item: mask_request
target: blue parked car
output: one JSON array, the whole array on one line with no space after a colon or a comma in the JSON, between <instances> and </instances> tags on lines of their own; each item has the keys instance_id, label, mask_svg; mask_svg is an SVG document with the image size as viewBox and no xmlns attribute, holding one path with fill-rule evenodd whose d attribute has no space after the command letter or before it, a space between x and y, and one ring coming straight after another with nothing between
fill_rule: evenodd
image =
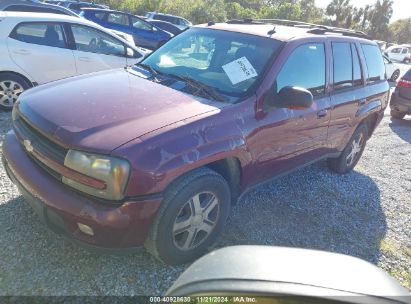
<instances>
[{"instance_id":1,"label":"blue parked car","mask_svg":"<svg viewBox=\"0 0 411 304\"><path fill-rule=\"evenodd\" d=\"M183 31L180 28L173 24L168 22L159 20L155 20L145 19L146 21L163 30L173 34L173 35L177 35Z\"/></svg>"},{"instance_id":2,"label":"blue parked car","mask_svg":"<svg viewBox=\"0 0 411 304\"><path fill-rule=\"evenodd\" d=\"M84 8L79 15L106 28L115 30L127 33L133 36L136 45L142 47L150 49L156 49L170 39L174 35L157 27L134 15L118 11L104 9L88 8Z\"/></svg>"}]
</instances>

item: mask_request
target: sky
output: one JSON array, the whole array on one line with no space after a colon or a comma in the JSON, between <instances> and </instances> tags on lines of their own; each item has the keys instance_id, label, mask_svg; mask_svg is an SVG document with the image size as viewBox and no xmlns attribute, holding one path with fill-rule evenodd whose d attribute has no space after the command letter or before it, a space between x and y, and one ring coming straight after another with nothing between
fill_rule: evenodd
<instances>
[{"instance_id":1,"label":"sky","mask_svg":"<svg viewBox=\"0 0 411 304\"><path fill-rule=\"evenodd\" d=\"M402 19L411 17L411 0L394 0L393 9L393 17L391 18L391 22L395 21L399 19ZM375 0L352 0L350 1L352 5L358 7L362 7L368 4L373 4L377 1ZM316 4L321 7L324 8L332 1L330 0L316 0Z\"/></svg>"}]
</instances>

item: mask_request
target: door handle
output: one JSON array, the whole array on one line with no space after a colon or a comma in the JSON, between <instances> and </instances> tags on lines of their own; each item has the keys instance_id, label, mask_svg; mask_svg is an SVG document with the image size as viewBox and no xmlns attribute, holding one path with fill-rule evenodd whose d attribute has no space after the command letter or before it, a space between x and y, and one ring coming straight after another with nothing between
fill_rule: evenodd
<instances>
[{"instance_id":1,"label":"door handle","mask_svg":"<svg viewBox=\"0 0 411 304\"><path fill-rule=\"evenodd\" d=\"M14 50L14 53L17 54L22 55L26 55L30 54L30 51L29 51L25 49L21 49L17 50Z\"/></svg>"},{"instance_id":2,"label":"door handle","mask_svg":"<svg viewBox=\"0 0 411 304\"><path fill-rule=\"evenodd\" d=\"M318 112L317 113L318 118L322 118L327 116L328 110L324 109Z\"/></svg>"},{"instance_id":3,"label":"door handle","mask_svg":"<svg viewBox=\"0 0 411 304\"><path fill-rule=\"evenodd\" d=\"M368 100L364 98L364 99L359 100L358 104L360 105L358 106L362 106L366 104L367 101Z\"/></svg>"},{"instance_id":4,"label":"door handle","mask_svg":"<svg viewBox=\"0 0 411 304\"><path fill-rule=\"evenodd\" d=\"M79 57L79 60L82 61L86 62L90 62L93 60L91 58L87 57Z\"/></svg>"}]
</instances>

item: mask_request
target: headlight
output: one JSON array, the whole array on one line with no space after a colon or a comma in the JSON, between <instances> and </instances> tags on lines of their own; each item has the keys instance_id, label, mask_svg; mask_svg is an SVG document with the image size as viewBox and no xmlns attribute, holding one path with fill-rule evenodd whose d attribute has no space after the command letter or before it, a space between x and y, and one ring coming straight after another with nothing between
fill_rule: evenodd
<instances>
[{"instance_id":1,"label":"headlight","mask_svg":"<svg viewBox=\"0 0 411 304\"><path fill-rule=\"evenodd\" d=\"M65 158L64 165L69 168L91 178L95 182L90 182L86 179L72 178L63 175L62 182L80 191L102 198L110 200L121 200L124 196L124 191L130 172L130 164L125 160L107 156L87 153L73 150L69 150Z\"/></svg>"}]
</instances>

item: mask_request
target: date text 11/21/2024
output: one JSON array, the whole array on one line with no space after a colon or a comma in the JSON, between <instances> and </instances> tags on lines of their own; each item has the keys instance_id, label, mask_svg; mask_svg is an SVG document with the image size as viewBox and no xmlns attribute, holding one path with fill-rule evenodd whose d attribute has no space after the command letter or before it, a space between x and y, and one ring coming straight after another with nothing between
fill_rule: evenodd
<instances>
[{"instance_id":1,"label":"date text 11/21/2024","mask_svg":"<svg viewBox=\"0 0 411 304\"><path fill-rule=\"evenodd\" d=\"M164 297L150 297L149 300L150 303L258 303L258 298L254 297L242 296L235 296L231 297L221 296L197 296L193 297L187 296L173 296L169 297L168 295Z\"/></svg>"}]
</instances>

